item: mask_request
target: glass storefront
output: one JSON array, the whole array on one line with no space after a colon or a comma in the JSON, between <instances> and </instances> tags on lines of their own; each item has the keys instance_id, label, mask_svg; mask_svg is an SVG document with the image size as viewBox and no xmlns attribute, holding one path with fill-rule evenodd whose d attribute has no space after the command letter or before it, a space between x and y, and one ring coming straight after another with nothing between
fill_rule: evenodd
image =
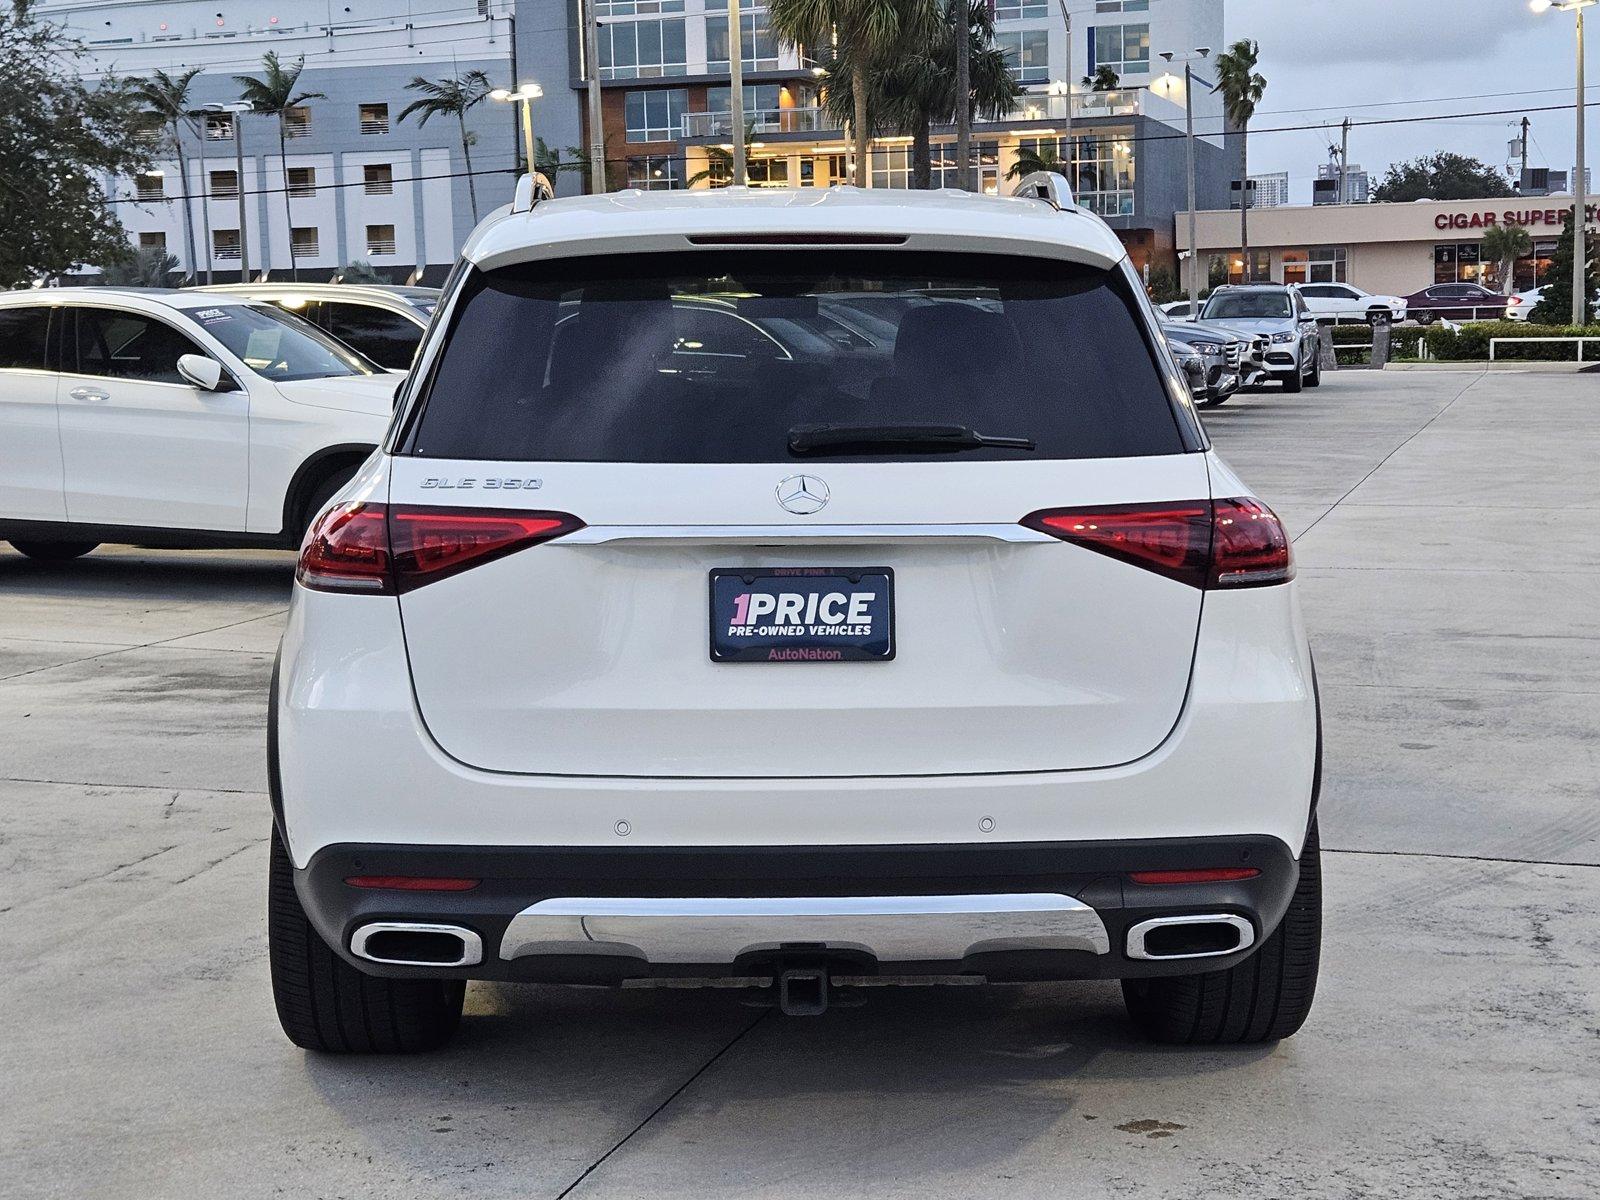
<instances>
[{"instance_id":1,"label":"glass storefront","mask_svg":"<svg viewBox=\"0 0 1600 1200\"><path fill-rule=\"evenodd\" d=\"M1068 177L1076 203L1099 216L1135 216L1135 159L1130 130L1112 130L1076 135L1071 139L1071 172ZM1068 138L1026 139L1019 140L1019 151L1034 152L1047 159L1065 160L1069 153Z\"/></svg>"},{"instance_id":2,"label":"glass storefront","mask_svg":"<svg viewBox=\"0 0 1600 1200\"><path fill-rule=\"evenodd\" d=\"M1347 283L1348 249L1342 246L1316 246L1307 248L1287 249L1282 252L1282 281L1286 284L1315 283Z\"/></svg>"}]
</instances>

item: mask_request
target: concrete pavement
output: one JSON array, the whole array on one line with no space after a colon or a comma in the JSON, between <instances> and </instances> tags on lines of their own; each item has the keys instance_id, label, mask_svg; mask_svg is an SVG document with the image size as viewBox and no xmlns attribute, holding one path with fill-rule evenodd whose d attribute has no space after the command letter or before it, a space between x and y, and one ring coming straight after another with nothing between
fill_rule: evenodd
<instances>
[{"instance_id":1,"label":"concrete pavement","mask_svg":"<svg viewBox=\"0 0 1600 1200\"><path fill-rule=\"evenodd\" d=\"M743 1006L740 993L471 987L463 1033L447 1052L410 1061L317 1059L292 1048L276 1030L265 972L264 693L292 566L285 554L157 554L119 548L50 572L0 550L0 1196L930 1197L1590 1197L1600 1162L1600 650L1600 534L1591 515L1600 490L1600 385L1583 375L1344 372L1311 393L1240 396L1207 418L1218 447L1292 526L1323 686L1328 754L1322 816L1329 908L1321 992L1308 1028L1279 1047L1196 1053L1151 1048L1130 1036L1114 984L874 990L865 1007L794 1021Z\"/></svg>"}]
</instances>

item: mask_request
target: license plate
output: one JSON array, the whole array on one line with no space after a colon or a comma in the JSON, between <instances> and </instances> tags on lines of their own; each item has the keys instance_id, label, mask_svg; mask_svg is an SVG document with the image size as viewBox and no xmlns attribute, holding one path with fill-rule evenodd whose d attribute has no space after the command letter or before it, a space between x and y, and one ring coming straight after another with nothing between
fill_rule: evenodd
<instances>
[{"instance_id":1,"label":"license plate","mask_svg":"<svg viewBox=\"0 0 1600 1200\"><path fill-rule=\"evenodd\" d=\"M889 568L846 568L794 567L713 569L710 574L710 657L717 662L804 662L883 661L894 658L893 613L893 571Z\"/></svg>"}]
</instances>

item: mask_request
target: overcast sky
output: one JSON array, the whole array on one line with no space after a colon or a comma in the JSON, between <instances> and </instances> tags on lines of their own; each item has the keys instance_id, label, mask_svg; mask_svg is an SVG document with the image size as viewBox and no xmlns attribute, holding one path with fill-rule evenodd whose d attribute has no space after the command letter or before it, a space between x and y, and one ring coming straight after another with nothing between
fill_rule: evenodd
<instances>
[{"instance_id":1,"label":"overcast sky","mask_svg":"<svg viewBox=\"0 0 1600 1200\"><path fill-rule=\"evenodd\" d=\"M1318 163L1327 161L1327 145L1338 140L1340 120L1508 109L1573 103L1575 55L1573 15L1552 10L1538 16L1529 11L1526 0L1226 0L1226 38L1253 37L1261 47L1261 72L1269 83L1252 128L1327 122L1327 129L1250 135L1250 173L1288 170L1293 203L1307 203ZM1351 129L1350 160L1378 178L1388 163L1443 149L1474 155L1493 165L1503 165L1519 114ZM1571 169L1575 125L1571 112L1531 112L1530 165ZM1600 96L1600 10L1589 8L1589 94L1592 106ZM1592 111L1587 124L1591 180L1600 175L1600 123Z\"/></svg>"}]
</instances>

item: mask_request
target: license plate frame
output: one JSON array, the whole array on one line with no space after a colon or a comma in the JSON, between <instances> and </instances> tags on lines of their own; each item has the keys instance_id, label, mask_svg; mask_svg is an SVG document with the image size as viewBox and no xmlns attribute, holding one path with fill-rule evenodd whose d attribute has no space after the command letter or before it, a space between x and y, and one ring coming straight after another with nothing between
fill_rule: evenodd
<instances>
[{"instance_id":1,"label":"license plate frame","mask_svg":"<svg viewBox=\"0 0 1600 1200\"><path fill-rule=\"evenodd\" d=\"M708 574L709 656L714 663L769 663L888 662L896 657L894 570L889 567L760 567L713 567ZM814 631L839 625L857 629L862 621L827 622L821 618L841 612L840 601L831 599L835 595L843 596L843 614L867 615L870 632L823 634ZM754 623L768 613L751 614L756 595L774 596L773 616L781 603L784 607L785 624L760 626ZM752 597L745 603L743 627L753 630L748 634L733 634L740 593ZM791 634L755 633L759 629L799 627L813 632ZM795 615L792 604L779 599L786 594L802 596L800 612ZM786 618L796 615L803 618L798 626ZM852 602L863 596L870 597L852 608ZM815 618L808 624L803 619L807 614Z\"/></svg>"}]
</instances>

